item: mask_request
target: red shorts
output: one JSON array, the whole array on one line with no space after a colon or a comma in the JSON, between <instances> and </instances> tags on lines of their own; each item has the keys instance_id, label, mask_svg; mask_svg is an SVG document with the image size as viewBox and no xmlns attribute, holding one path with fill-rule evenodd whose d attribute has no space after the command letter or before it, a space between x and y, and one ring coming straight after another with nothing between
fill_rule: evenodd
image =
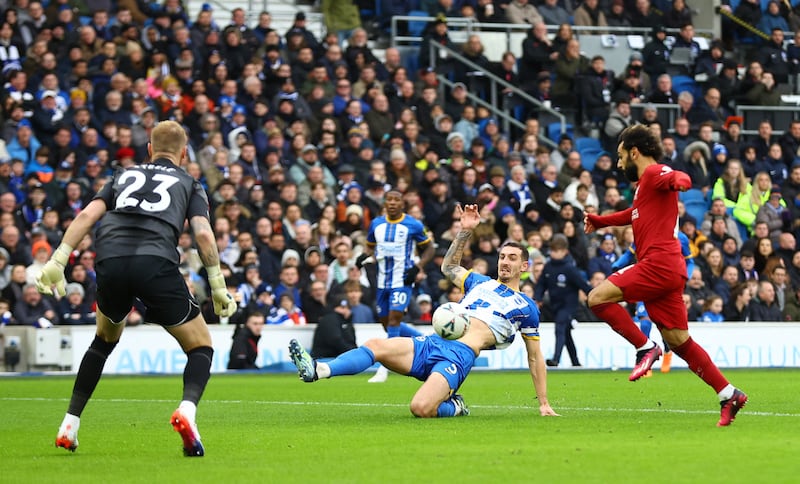
<instances>
[{"instance_id":1,"label":"red shorts","mask_svg":"<svg viewBox=\"0 0 800 484\"><path fill-rule=\"evenodd\" d=\"M640 301L644 303L651 320L660 328L688 330L687 310L683 303L682 294L687 279L684 268L677 268L673 270L661 267L656 267L646 262L639 262L633 265L628 266L610 275L608 280L622 290L623 297L627 302L634 303Z\"/></svg>"}]
</instances>

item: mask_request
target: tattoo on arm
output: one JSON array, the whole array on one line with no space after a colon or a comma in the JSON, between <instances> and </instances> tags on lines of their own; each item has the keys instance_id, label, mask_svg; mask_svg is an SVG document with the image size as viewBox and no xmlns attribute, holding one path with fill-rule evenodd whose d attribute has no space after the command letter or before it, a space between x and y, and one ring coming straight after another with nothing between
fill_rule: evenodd
<instances>
[{"instance_id":1,"label":"tattoo on arm","mask_svg":"<svg viewBox=\"0 0 800 484\"><path fill-rule=\"evenodd\" d=\"M193 217L190 221L191 226L197 245L200 258L204 266L209 267L220 264L220 260L213 231L208 220L203 217Z\"/></svg>"},{"instance_id":2,"label":"tattoo on arm","mask_svg":"<svg viewBox=\"0 0 800 484\"><path fill-rule=\"evenodd\" d=\"M458 277L464 269L460 264L464 251L472 233L471 231L465 231L461 230L451 244L443 260L441 269L443 274L452 282L456 281Z\"/></svg>"}]
</instances>

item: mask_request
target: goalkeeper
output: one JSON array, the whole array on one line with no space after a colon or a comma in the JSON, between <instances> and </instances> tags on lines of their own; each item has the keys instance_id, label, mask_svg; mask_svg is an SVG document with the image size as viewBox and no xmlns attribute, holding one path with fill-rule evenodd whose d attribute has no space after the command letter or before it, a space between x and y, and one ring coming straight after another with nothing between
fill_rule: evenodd
<instances>
[{"instance_id":1,"label":"goalkeeper","mask_svg":"<svg viewBox=\"0 0 800 484\"><path fill-rule=\"evenodd\" d=\"M99 221L95 234L97 286L97 325L96 336L81 361L68 409L57 435L56 446L73 451L79 446L77 436L81 414L100 379L105 362L119 340L135 298L146 306L145 321L160 324L176 339L187 356L183 379L183 399L171 418L172 427L182 436L185 456L202 456L204 451L195 422L196 406L209 379L213 353L211 337L196 300L189 291L178 269L178 239L188 219L196 241L200 257L208 273L215 313L222 317L230 316L238 307L228 292L219 265L219 256L208 213L208 201L203 187L179 166L186 160L187 142L185 131L177 122L161 122L153 129L148 147L149 161L119 173L104 186L68 228L60 245L36 277L37 290L45 294L53 294L53 287L62 297L65 292L64 270L73 249Z\"/></svg>"}]
</instances>

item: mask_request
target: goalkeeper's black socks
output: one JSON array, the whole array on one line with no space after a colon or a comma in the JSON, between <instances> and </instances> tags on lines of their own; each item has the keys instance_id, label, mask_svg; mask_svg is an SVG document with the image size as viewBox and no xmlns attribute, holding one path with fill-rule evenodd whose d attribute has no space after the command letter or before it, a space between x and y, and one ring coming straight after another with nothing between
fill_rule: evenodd
<instances>
[{"instance_id":1,"label":"goalkeeper's black socks","mask_svg":"<svg viewBox=\"0 0 800 484\"><path fill-rule=\"evenodd\" d=\"M193 349L187 353L187 363L184 371L183 378L184 387L182 400L192 402L196 404L198 403L203 393L210 376L210 371L214 350L210 347L205 346Z\"/></svg>"},{"instance_id":2,"label":"goalkeeper's black socks","mask_svg":"<svg viewBox=\"0 0 800 484\"><path fill-rule=\"evenodd\" d=\"M116 346L117 342L109 343L102 340L99 336L96 336L84 356L79 367L74 386L68 410L68 413L80 417L82 412L91 396L102 374L103 368L107 358Z\"/></svg>"}]
</instances>

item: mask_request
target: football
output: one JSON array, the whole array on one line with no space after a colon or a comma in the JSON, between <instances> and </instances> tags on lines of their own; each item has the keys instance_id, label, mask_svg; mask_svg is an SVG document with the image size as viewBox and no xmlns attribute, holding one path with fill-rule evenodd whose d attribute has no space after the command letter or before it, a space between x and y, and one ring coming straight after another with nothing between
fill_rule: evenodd
<instances>
[{"instance_id":1,"label":"football","mask_svg":"<svg viewBox=\"0 0 800 484\"><path fill-rule=\"evenodd\" d=\"M460 338L467 330L470 324L469 316L466 309L462 306L453 302L446 302L437 308L432 317L432 324L436 333L443 338L453 340Z\"/></svg>"}]
</instances>

